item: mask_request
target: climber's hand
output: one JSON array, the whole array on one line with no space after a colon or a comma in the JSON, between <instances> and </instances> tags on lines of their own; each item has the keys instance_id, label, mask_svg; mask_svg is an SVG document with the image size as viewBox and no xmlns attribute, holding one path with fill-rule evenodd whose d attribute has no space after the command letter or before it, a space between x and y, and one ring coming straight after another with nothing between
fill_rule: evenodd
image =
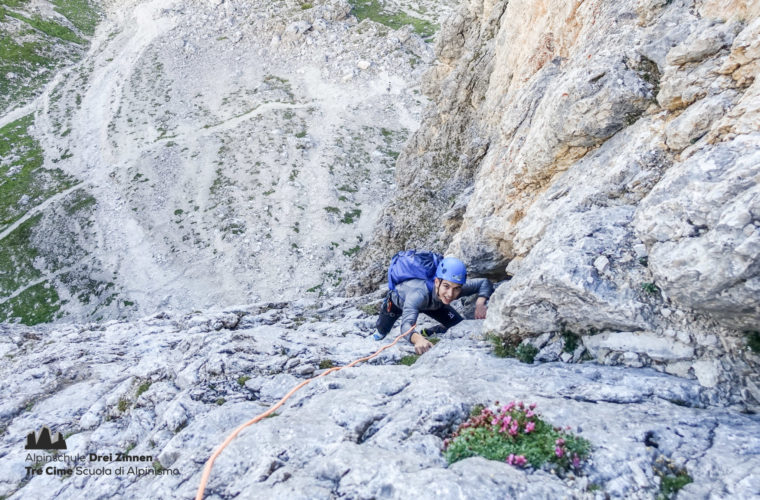
<instances>
[{"instance_id":1,"label":"climber's hand","mask_svg":"<svg viewBox=\"0 0 760 500\"><path fill-rule=\"evenodd\" d=\"M487 312L486 299L483 297L479 297L476 303L475 312L475 316L474 314L475 319L485 319Z\"/></svg>"},{"instance_id":2,"label":"climber's hand","mask_svg":"<svg viewBox=\"0 0 760 500\"><path fill-rule=\"evenodd\" d=\"M433 344L423 337L422 335L415 333L412 337L412 341L415 347L415 353L420 355L426 352L431 348L432 348Z\"/></svg>"}]
</instances>

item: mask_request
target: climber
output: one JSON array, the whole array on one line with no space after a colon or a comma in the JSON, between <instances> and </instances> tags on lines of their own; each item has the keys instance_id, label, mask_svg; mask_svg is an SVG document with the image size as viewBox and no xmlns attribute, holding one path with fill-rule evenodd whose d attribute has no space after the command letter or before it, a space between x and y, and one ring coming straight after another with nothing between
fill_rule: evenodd
<instances>
[{"instance_id":1,"label":"climber","mask_svg":"<svg viewBox=\"0 0 760 500\"><path fill-rule=\"evenodd\" d=\"M377 331L373 336L375 340L382 340L390 331L399 315L401 315L401 333L406 332L416 323L420 311L442 324L426 331L430 333L442 333L463 320L462 316L449 304L461 296L478 295L475 311L475 319L485 319L487 310L486 302L493 292L493 286L489 280L485 278L466 280L466 267L459 259L451 257L444 258L436 253L409 251L398 253L391 261L388 272L389 280L389 290L382 304L376 324ZM423 354L433 346L424 336L414 331L409 338L417 354Z\"/></svg>"}]
</instances>

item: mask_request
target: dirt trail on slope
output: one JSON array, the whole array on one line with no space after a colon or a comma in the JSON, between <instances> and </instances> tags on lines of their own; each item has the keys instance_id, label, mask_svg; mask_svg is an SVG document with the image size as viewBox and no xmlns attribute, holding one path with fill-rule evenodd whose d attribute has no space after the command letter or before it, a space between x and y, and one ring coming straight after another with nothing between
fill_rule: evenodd
<instances>
[{"instance_id":1,"label":"dirt trail on slope","mask_svg":"<svg viewBox=\"0 0 760 500\"><path fill-rule=\"evenodd\" d=\"M61 157L56 166L87 184L96 202L92 224L82 228L91 241L93 268L119 291L122 302L140 314L163 308L184 310L265 299L282 299L305 293L314 297L333 294L342 285L349 260L369 237L377 214L392 188L396 159L406 138L417 128L424 100L417 86L423 69L419 51L431 51L406 28L397 31L369 22L359 24L333 3L305 11L291 2L227 2L218 5L190 0L158 0L110 6L85 59L43 95L36 133L48 157Z\"/></svg>"}]
</instances>

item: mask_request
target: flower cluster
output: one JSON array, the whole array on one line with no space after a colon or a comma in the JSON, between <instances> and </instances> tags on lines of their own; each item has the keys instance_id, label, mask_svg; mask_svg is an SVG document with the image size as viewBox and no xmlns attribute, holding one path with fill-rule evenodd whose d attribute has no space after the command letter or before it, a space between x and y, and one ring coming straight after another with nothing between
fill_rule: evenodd
<instances>
[{"instance_id":1,"label":"flower cluster","mask_svg":"<svg viewBox=\"0 0 760 500\"><path fill-rule=\"evenodd\" d=\"M506 462L510 465L514 465L520 467L522 467L526 465L527 461L526 457L522 455L517 455L511 454L507 457Z\"/></svg>"},{"instance_id":2,"label":"flower cluster","mask_svg":"<svg viewBox=\"0 0 760 500\"><path fill-rule=\"evenodd\" d=\"M571 434L569 426L564 429L552 426L543 421L537 411L535 403L528 405L520 401L513 401L501 407L497 401L494 409L482 409L460 425L449 439L444 440L444 453L450 463L471 456L478 455L495 460L500 460L517 467L525 467L529 465L535 468L547 467L562 472L571 469L579 469L582 461L588 454L590 444L585 440Z\"/></svg>"},{"instance_id":3,"label":"flower cluster","mask_svg":"<svg viewBox=\"0 0 760 500\"><path fill-rule=\"evenodd\" d=\"M515 438L521 431L528 434L535 429L535 415L534 411L536 404L534 403L529 406L527 411L523 402L514 402L514 401L502 407L500 412L492 419L491 424L501 433L506 433Z\"/></svg>"},{"instance_id":4,"label":"flower cluster","mask_svg":"<svg viewBox=\"0 0 760 500\"><path fill-rule=\"evenodd\" d=\"M554 448L555 456L559 459L568 459L571 455L566 446L566 441L562 438L558 438L555 442L555 450ZM573 468L579 468L581 459L577 452L572 452L572 458L570 462Z\"/></svg>"}]
</instances>

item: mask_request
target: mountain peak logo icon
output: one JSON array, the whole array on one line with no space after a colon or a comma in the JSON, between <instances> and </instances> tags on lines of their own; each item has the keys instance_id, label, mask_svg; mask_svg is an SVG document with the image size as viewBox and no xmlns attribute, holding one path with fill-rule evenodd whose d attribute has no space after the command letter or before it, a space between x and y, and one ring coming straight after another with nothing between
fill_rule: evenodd
<instances>
[{"instance_id":1,"label":"mountain peak logo icon","mask_svg":"<svg viewBox=\"0 0 760 500\"><path fill-rule=\"evenodd\" d=\"M55 434L54 439L51 438L51 433L48 427L44 426L37 436L34 432L30 432L27 436L27 440L25 449L30 450L48 450L52 449L59 450L66 450L67 448L66 443L63 437L59 432Z\"/></svg>"}]
</instances>

